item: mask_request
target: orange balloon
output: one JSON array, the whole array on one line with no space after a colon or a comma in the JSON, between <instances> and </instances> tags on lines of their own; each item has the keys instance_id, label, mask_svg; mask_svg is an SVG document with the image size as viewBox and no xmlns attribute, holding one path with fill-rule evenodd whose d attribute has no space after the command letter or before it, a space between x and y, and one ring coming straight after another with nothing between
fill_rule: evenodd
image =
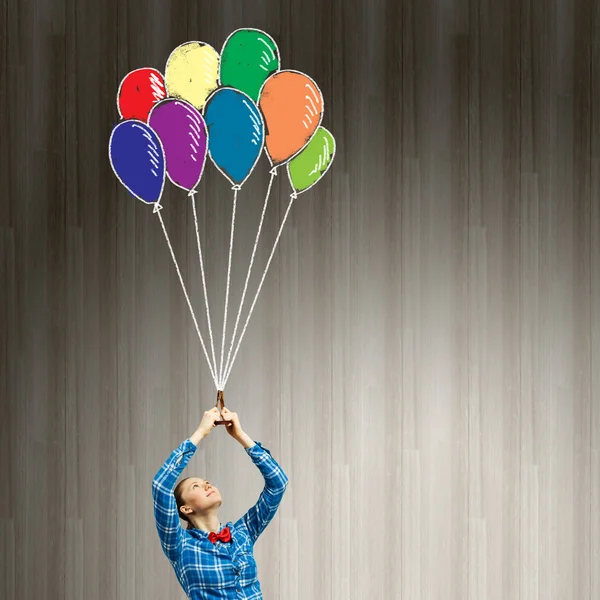
<instances>
[{"instance_id":1,"label":"orange balloon","mask_svg":"<svg viewBox=\"0 0 600 600\"><path fill-rule=\"evenodd\" d=\"M320 125L323 117L323 96L316 84L311 78L300 72L288 70L275 72L264 82L259 101L259 106L264 116L266 128L265 150L273 166L281 165L289 160L306 146Z\"/></svg>"}]
</instances>

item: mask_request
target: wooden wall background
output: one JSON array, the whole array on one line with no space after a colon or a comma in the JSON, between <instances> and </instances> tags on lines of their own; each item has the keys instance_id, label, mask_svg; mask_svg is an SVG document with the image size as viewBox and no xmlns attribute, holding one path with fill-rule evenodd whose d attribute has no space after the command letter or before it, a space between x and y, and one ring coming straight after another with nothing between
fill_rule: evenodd
<instances>
[{"instance_id":1,"label":"wooden wall background","mask_svg":"<svg viewBox=\"0 0 600 600\"><path fill-rule=\"evenodd\" d=\"M107 160L108 137L118 118L115 100L119 82L129 70L147 65L162 69L169 54L178 44L197 38L219 48L236 27L261 27L277 39L283 65L312 75L325 95L324 125L336 136L339 154L324 180L295 203L225 390L227 406L238 412L246 432L269 448L291 478L278 514L255 549L265 599L544 600L600 598L600 12L598 0L417 0L151 1L3 0L0 4L1 49L0 352L1 435L0 458L0 597L8 599L158 599L184 597L159 546L152 515L151 478L169 453L195 429L203 412L215 404L215 390L155 214L120 188ZM185 474L210 477L223 493L222 519L236 519L258 498L263 480L240 446L219 429L205 440ZM198 196L214 330L221 332L232 195L223 177L209 164ZM230 307L237 308L269 175L264 158L239 196ZM171 186L165 194L163 215L199 316L204 315L193 220L184 192ZM289 185L281 175L268 214L249 290L255 291L287 202Z\"/></svg>"}]
</instances>

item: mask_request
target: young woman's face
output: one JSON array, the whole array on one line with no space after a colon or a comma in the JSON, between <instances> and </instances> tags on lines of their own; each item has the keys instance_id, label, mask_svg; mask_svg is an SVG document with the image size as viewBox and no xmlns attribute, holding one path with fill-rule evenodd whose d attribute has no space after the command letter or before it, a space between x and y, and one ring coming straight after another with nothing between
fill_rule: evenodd
<instances>
[{"instance_id":1,"label":"young woman's face","mask_svg":"<svg viewBox=\"0 0 600 600\"><path fill-rule=\"evenodd\" d=\"M204 511L209 508L221 506L222 501L219 490L208 481L200 478L192 477L185 482L182 495L184 501L184 505L193 509L196 513Z\"/></svg>"}]
</instances>

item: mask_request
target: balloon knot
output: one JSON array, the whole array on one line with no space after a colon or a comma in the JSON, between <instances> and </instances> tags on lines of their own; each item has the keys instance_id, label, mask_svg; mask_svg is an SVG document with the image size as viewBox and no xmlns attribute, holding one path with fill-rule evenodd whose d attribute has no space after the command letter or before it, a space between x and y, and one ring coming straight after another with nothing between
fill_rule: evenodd
<instances>
[{"instance_id":1,"label":"balloon knot","mask_svg":"<svg viewBox=\"0 0 600 600\"><path fill-rule=\"evenodd\" d=\"M241 190L241 185L237 184L232 187L232 190L237 191Z\"/></svg>"},{"instance_id":2,"label":"balloon knot","mask_svg":"<svg viewBox=\"0 0 600 600\"><path fill-rule=\"evenodd\" d=\"M295 200L298 196L297 192L293 192L290 196L291 198Z\"/></svg>"},{"instance_id":3,"label":"balloon knot","mask_svg":"<svg viewBox=\"0 0 600 600\"><path fill-rule=\"evenodd\" d=\"M157 201L154 206L153 213L157 213L164 208L158 203L160 202Z\"/></svg>"},{"instance_id":4,"label":"balloon knot","mask_svg":"<svg viewBox=\"0 0 600 600\"><path fill-rule=\"evenodd\" d=\"M190 190L188 194L188 197L192 197L192 199L194 195L198 193L197 190L193 189L194 190Z\"/></svg>"},{"instance_id":5,"label":"balloon knot","mask_svg":"<svg viewBox=\"0 0 600 600\"><path fill-rule=\"evenodd\" d=\"M276 174L277 176L277 167L273 167L270 171L270 174L275 176Z\"/></svg>"}]
</instances>

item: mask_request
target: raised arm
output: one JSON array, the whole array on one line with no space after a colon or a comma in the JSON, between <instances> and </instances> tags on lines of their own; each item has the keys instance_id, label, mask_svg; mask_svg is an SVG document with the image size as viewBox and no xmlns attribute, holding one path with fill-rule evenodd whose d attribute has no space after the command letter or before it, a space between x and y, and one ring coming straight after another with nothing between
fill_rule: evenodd
<instances>
[{"instance_id":1,"label":"raised arm","mask_svg":"<svg viewBox=\"0 0 600 600\"><path fill-rule=\"evenodd\" d=\"M154 513L157 530L163 550L167 557L173 561L180 555L182 548L184 533L180 520L174 495L174 489L178 478L197 449L196 445L188 438L179 445L171 454L155 475L152 482L152 491L154 507Z\"/></svg>"},{"instance_id":2,"label":"raised arm","mask_svg":"<svg viewBox=\"0 0 600 600\"><path fill-rule=\"evenodd\" d=\"M260 442L255 442L252 446L244 448L263 476L266 483L255 505L250 508L244 515L242 519L246 526L253 544L270 522L275 515L281 502L288 483L288 478L280 466L275 460L268 449L263 447Z\"/></svg>"},{"instance_id":3,"label":"raised arm","mask_svg":"<svg viewBox=\"0 0 600 600\"><path fill-rule=\"evenodd\" d=\"M243 523L246 527L250 538L253 544L273 518L281 502L288 482L288 478L279 465L272 457L270 451L248 436L241 427L237 413L231 411L224 406L221 411L225 421L229 421L226 428L227 432L243 446L254 463L259 469L265 480L265 485L255 505L250 508L236 523L236 525Z\"/></svg>"},{"instance_id":4,"label":"raised arm","mask_svg":"<svg viewBox=\"0 0 600 600\"><path fill-rule=\"evenodd\" d=\"M176 560L182 551L184 532L180 520L174 495L174 489L178 478L197 449L199 443L212 429L214 421L219 417L219 412L215 408L205 412L202 420L197 430L174 450L157 472L152 481L152 490L156 527L164 553L171 560Z\"/></svg>"}]
</instances>

